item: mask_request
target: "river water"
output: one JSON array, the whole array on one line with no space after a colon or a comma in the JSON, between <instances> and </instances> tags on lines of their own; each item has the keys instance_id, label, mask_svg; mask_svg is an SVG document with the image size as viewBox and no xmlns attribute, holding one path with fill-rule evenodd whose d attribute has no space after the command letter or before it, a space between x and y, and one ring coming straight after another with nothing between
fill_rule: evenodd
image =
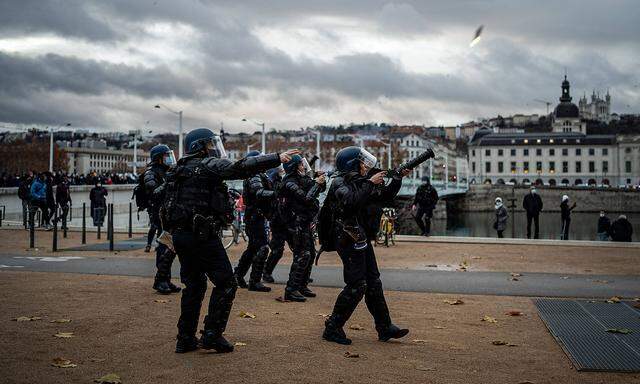
<instances>
[{"instance_id":1,"label":"river water","mask_svg":"<svg viewBox=\"0 0 640 384\"><path fill-rule=\"evenodd\" d=\"M451 215L446 219L432 220L432 235L456 236L461 237L498 237L493 227L496 215L492 212L463 212L455 215ZM596 230L599 213L572 213L569 238L573 240L596 240ZM561 227L560 212L548 212L540 214L540 239L560 239ZM515 219L510 215L507 227L503 234L507 238L526 238L526 212L515 212ZM626 216L634 228L633 241L640 241L640 214L630 214ZM418 226L414 223L407 227L405 221L400 232L404 234L418 234ZM619 214L610 214L609 217L612 221L617 218ZM515 236L512 236L512 228L515 229ZM515 221L515 228L512 227Z\"/></svg>"}]
</instances>

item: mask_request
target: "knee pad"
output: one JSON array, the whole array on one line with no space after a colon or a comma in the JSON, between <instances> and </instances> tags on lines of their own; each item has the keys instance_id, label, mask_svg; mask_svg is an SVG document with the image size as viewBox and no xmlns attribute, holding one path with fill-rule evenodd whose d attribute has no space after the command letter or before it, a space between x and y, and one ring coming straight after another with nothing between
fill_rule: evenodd
<instances>
[{"instance_id":1,"label":"knee pad","mask_svg":"<svg viewBox=\"0 0 640 384\"><path fill-rule=\"evenodd\" d=\"M346 289L350 296L354 298L358 298L358 300L362 298L362 297L365 293L367 289L367 285L365 280L361 280L363 281L359 281L352 285L348 285Z\"/></svg>"}]
</instances>

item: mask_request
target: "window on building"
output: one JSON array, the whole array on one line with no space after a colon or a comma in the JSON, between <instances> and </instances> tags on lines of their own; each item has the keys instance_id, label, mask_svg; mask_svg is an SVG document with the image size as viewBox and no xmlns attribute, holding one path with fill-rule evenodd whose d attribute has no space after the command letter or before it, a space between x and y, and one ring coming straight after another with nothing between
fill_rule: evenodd
<instances>
[{"instance_id":1,"label":"window on building","mask_svg":"<svg viewBox=\"0 0 640 384\"><path fill-rule=\"evenodd\" d=\"M549 155L551 156L555 156L555 149L549 149Z\"/></svg>"},{"instance_id":2,"label":"window on building","mask_svg":"<svg viewBox=\"0 0 640 384\"><path fill-rule=\"evenodd\" d=\"M499 149L498 152L498 156L503 156L504 152L503 149Z\"/></svg>"},{"instance_id":3,"label":"window on building","mask_svg":"<svg viewBox=\"0 0 640 384\"><path fill-rule=\"evenodd\" d=\"M626 173L630 173L631 171L631 161L625 161L625 171Z\"/></svg>"},{"instance_id":4,"label":"window on building","mask_svg":"<svg viewBox=\"0 0 640 384\"><path fill-rule=\"evenodd\" d=\"M491 156L491 151L490 149L486 149L485 152L485 156Z\"/></svg>"},{"instance_id":5,"label":"window on building","mask_svg":"<svg viewBox=\"0 0 640 384\"><path fill-rule=\"evenodd\" d=\"M595 162L593 161L589 161L589 171L590 173L594 173L595 171Z\"/></svg>"},{"instance_id":6,"label":"window on building","mask_svg":"<svg viewBox=\"0 0 640 384\"><path fill-rule=\"evenodd\" d=\"M516 162L511 162L510 165L511 173L516 173Z\"/></svg>"},{"instance_id":7,"label":"window on building","mask_svg":"<svg viewBox=\"0 0 640 384\"><path fill-rule=\"evenodd\" d=\"M487 173L491 173L491 162L486 162L485 165L485 172Z\"/></svg>"},{"instance_id":8,"label":"window on building","mask_svg":"<svg viewBox=\"0 0 640 384\"><path fill-rule=\"evenodd\" d=\"M563 173L567 173L569 172L568 169L568 163L567 161L563 161L562 164L562 171Z\"/></svg>"},{"instance_id":9,"label":"window on building","mask_svg":"<svg viewBox=\"0 0 640 384\"><path fill-rule=\"evenodd\" d=\"M602 171L603 173L607 173L609 171L608 166L608 161L603 161L602 164Z\"/></svg>"},{"instance_id":10,"label":"window on building","mask_svg":"<svg viewBox=\"0 0 640 384\"><path fill-rule=\"evenodd\" d=\"M589 156L594 156L595 154L595 149L593 148L589 148L588 151Z\"/></svg>"},{"instance_id":11,"label":"window on building","mask_svg":"<svg viewBox=\"0 0 640 384\"><path fill-rule=\"evenodd\" d=\"M529 163L530 162L527 161L523 162L523 169L524 173L528 173L529 171Z\"/></svg>"},{"instance_id":12,"label":"window on building","mask_svg":"<svg viewBox=\"0 0 640 384\"><path fill-rule=\"evenodd\" d=\"M542 149L538 148L536 150L536 156L542 156Z\"/></svg>"},{"instance_id":13,"label":"window on building","mask_svg":"<svg viewBox=\"0 0 640 384\"><path fill-rule=\"evenodd\" d=\"M625 148L625 153L631 153L631 149L632 148L629 147Z\"/></svg>"},{"instance_id":14,"label":"window on building","mask_svg":"<svg viewBox=\"0 0 640 384\"><path fill-rule=\"evenodd\" d=\"M563 148L562 151L562 156L568 156L568 150L567 148Z\"/></svg>"},{"instance_id":15,"label":"window on building","mask_svg":"<svg viewBox=\"0 0 640 384\"><path fill-rule=\"evenodd\" d=\"M503 173L504 171L503 162L498 162L498 171L499 173Z\"/></svg>"},{"instance_id":16,"label":"window on building","mask_svg":"<svg viewBox=\"0 0 640 384\"><path fill-rule=\"evenodd\" d=\"M516 149L511 149L510 151L510 155L512 156L516 156Z\"/></svg>"},{"instance_id":17,"label":"window on building","mask_svg":"<svg viewBox=\"0 0 640 384\"><path fill-rule=\"evenodd\" d=\"M577 156L581 156L581 148L576 148L575 151L575 155Z\"/></svg>"},{"instance_id":18,"label":"window on building","mask_svg":"<svg viewBox=\"0 0 640 384\"><path fill-rule=\"evenodd\" d=\"M578 160L575 164L575 172L577 173L581 173L581 162L579 161Z\"/></svg>"},{"instance_id":19,"label":"window on building","mask_svg":"<svg viewBox=\"0 0 640 384\"><path fill-rule=\"evenodd\" d=\"M538 161L537 163L536 161L536 170L537 172L541 172L542 170L542 162Z\"/></svg>"},{"instance_id":20,"label":"window on building","mask_svg":"<svg viewBox=\"0 0 640 384\"><path fill-rule=\"evenodd\" d=\"M472 152L472 156L475 156L475 149L473 149Z\"/></svg>"},{"instance_id":21,"label":"window on building","mask_svg":"<svg viewBox=\"0 0 640 384\"><path fill-rule=\"evenodd\" d=\"M472 167L472 173L475 173L476 171L476 163L474 162L471 163Z\"/></svg>"},{"instance_id":22,"label":"window on building","mask_svg":"<svg viewBox=\"0 0 640 384\"><path fill-rule=\"evenodd\" d=\"M602 150L602 154L603 156L607 156L608 154L608 148L603 148Z\"/></svg>"},{"instance_id":23,"label":"window on building","mask_svg":"<svg viewBox=\"0 0 640 384\"><path fill-rule=\"evenodd\" d=\"M529 156L529 149L524 149L523 151L523 155L525 156Z\"/></svg>"},{"instance_id":24,"label":"window on building","mask_svg":"<svg viewBox=\"0 0 640 384\"><path fill-rule=\"evenodd\" d=\"M555 163L554 161L550 161L549 164L549 172L551 173L555 173Z\"/></svg>"}]
</instances>

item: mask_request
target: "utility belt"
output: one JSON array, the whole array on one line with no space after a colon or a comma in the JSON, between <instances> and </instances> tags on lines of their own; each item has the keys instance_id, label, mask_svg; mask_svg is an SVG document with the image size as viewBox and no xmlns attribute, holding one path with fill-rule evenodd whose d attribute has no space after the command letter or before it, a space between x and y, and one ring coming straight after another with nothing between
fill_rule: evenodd
<instances>
[{"instance_id":1,"label":"utility belt","mask_svg":"<svg viewBox=\"0 0 640 384\"><path fill-rule=\"evenodd\" d=\"M204 216L200 214L194 214L192 221L190 226L180 225L176 226L175 231L180 231L191 232L197 236L198 240L203 241L211 240L219 235L219 231L222 226L219 218L212 216Z\"/></svg>"},{"instance_id":2,"label":"utility belt","mask_svg":"<svg viewBox=\"0 0 640 384\"><path fill-rule=\"evenodd\" d=\"M345 223L342 219L337 219L336 222L337 228L345 234L354 242L353 248L357 250L366 248L368 242L366 234L362 227L356 221L355 225Z\"/></svg>"}]
</instances>

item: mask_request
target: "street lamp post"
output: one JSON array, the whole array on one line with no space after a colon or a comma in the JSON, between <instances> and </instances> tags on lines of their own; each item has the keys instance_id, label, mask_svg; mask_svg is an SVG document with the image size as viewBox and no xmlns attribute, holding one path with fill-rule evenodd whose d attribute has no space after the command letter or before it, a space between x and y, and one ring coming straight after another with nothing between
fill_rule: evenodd
<instances>
[{"instance_id":1,"label":"street lamp post","mask_svg":"<svg viewBox=\"0 0 640 384\"><path fill-rule=\"evenodd\" d=\"M49 172L53 174L53 170L54 140L54 129L53 127L49 127L50 131L50 138L49 159ZM58 126L57 128L61 128L63 126L67 127L71 126L71 123L66 123L66 124Z\"/></svg>"},{"instance_id":2,"label":"street lamp post","mask_svg":"<svg viewBox=\"0 0 640 384\"><path fill-rule=\"evenodd\" d=\"M241 120L244 122L252 122L257 125L261 127L262 136L261 139L262 149L262 153L265 154L266 152L266 140L265 123L263 122L258 122L244 118Z\"/></svg>"},{"instance_id":3,"label":"street lamp post","mask_svg":"<svg viewBox=\"0 0 640 384\"><path fill-rule=\"evenodd\" d=\"M163 108L172 113L178 116L179 119L178 124L178 149L179 157L180 159L183 155L183 111L175 111L166 106L161 104L158 104L154 106L154 108L159 109Z\"/></svg>"}]
</instances>

